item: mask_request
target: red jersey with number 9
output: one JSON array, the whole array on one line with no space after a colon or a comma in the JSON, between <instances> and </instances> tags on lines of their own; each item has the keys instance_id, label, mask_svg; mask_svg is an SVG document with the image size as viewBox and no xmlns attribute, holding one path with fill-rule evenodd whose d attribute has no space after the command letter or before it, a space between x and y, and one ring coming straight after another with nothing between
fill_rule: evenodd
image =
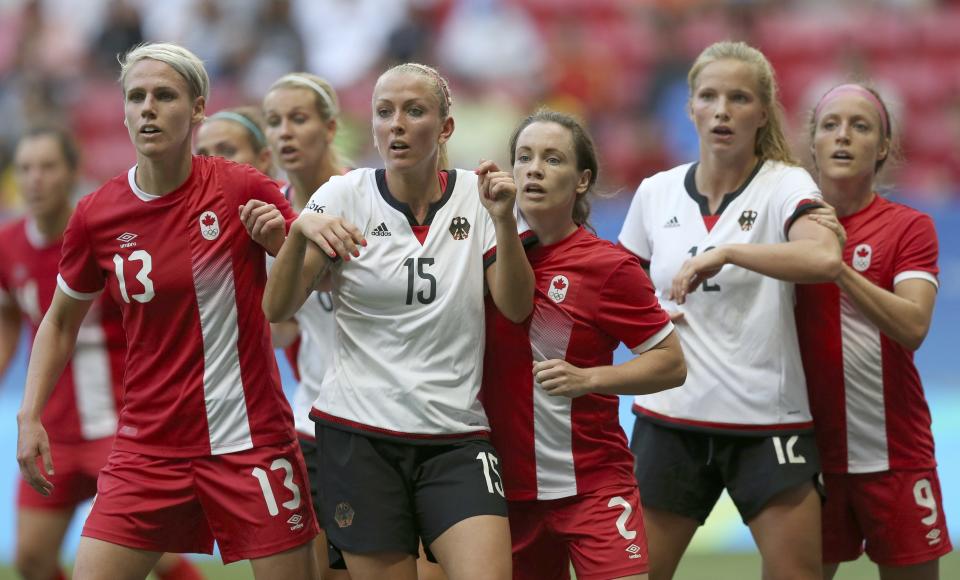
<instances>
[{"instance_id":1,"label":"red jersey with number 9","mask_svg":"<svg viewBox=\"0 0 960 580\"><path fill-rule=\"evenodd\" d=\"M295 216L274 182L252 168L219 158L193 157L191 175L178 189L159 197L141 191L135 181L136 167L113 179L79 203L65 234L58 282L61 290L76 299L93 299L105 286L121 308L128 347L124 380L124 405L120 417L115 448L144 454L183 457L228 453L293 439L293 422L289 406L284 398L261 301L266 279L264 249L249 237L239 217L238 207L255 198L279 207L289 224Z\"/></svg>"}]
</instances>

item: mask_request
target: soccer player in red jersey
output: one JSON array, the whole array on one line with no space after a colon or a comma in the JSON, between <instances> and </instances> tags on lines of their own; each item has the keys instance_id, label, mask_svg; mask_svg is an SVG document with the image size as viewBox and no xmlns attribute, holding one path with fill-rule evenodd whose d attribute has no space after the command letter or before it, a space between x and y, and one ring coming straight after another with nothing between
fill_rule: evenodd
<instances>
[{"instance_id":1,"label":"soccer player in red jersey","mask_svg":"<svg viewBox=\"0 0 960 580\"><path fill-rule=\"evenodd\" d=\"M77 345L41 417L48 426L51 454L59 459L59 469L50 478L55 487L48 497L37 493L21 479L17 499L17 543L15 564L20 575L29 580L64 577L57 561L63 538L79 503L95 495L97 475L107 460L116 427L116 415L121 403L124 347L120 310L112 300L104 296L92 306L82 324ZM0 377L4 373L19 341L21 321L26 322L34 335L54 295L63 233L73 209L70 195L75 184L79 154L70 134L57 127L36 127L27 131L17 145L14 162L15 174L27 207L27 216L0 229L4 243L0 248ZM154 571L163 580L199 578L199 573L185 558L168 554L159 561Z\"/></svg>"},{"instance_id":2,"label":"soccer player in red jersey","mask_svg":"<svg viewBox=\"0 0 960 580\"><path fill-rule=\"evenodd\" d=\"M635 398L636 422L632 441L651 554L651 578L670 579L698 526L704 522L722 492L727 489L762 553L764 578L814 579L820 577L820 499L814 486L819 464L794 323L794 283L831 281L840 271L840 247L833 232L802 216L823 204L815 182L792 158L783 134L774 71L762 53L744 43L722 42L706 47L689 70L689 110L699 138L700 159L643 180L634 198L620 235L621 244L648 263L662 306L683 316L675 323L689 371L684 387Z\"/></svg>"},{"instance_id":3,"label":"soccer player in red jersey","mask_svg":"<svg viewBox=\"0 0 960 580\"><path fill-rule=\"evenodd\" d=\"M842 273L833 284L798 286L798 326L811 406L823 466L826 500L823 510L824 573L831 579L841 562L855 560L864 552L877 564L883 580L930 580L938 577L938 559L951 550L936 467L930 415L913 357L929 329L938 287L938 244L933 222L927 215L876 194L875 178L893 152L894 145L889 113L878 93L857 83L835 86L822 97L810 120L812 151L823 198L834 207L846 237ZM817 216L826 225L833 220Z\"/></svg>"},{"instance_id":4,"label":"soccer player in red jersey","mask_svg":"<svg viewBox=\"0 0 960 580\"><path fill-rule=\"evenodd\" d=\"M127 346L123 406L113 450L97 484L97 499L84 527L74 572L79 579L144 578L163 552L210 552L216 539L225 563L250 558L255 577L312 578L316 575L311 542L317 531L313 509L306 497L306 472L295 438L291 413L282 392L265 319L258 307L266 279L264 251L276 252L284 241L285 222L294 216L274 183L249 166L191 154L192 130L203 120L209 82L202 64L191 52L172 44L146 44L133 49L123 58L121 74L126 125L137 153L137 165L80 201L65 232L57 291L38 331L31 358L23 404L19 413L18 461L26 481L43 494L53 490L45 476L53 470L47 434L39 417L76 341L78 328L93 299L106 289L122 310ZM253 222L250 235L243 222Z\"/></svg>"},{"instance_id":5,"label":"soccer player in red jersey","mask_svg":"<svg viewBox=\"0 0 960 580\"><path fill-rule=\"evenodd\" d=\"M452 580L510 578L510 544L505 502L497 472L498 458L488 439L489 424L477 397L481 384L483 337L483 297L486 287L503 313L514 321L526 318L532 307L533 277L517 231L512 177L488 162L475 172L446 168L444 148L454 129L449 89L445 80L433 68L409 63L390 69L379 77L373 93L373 135L386 169L359 169L329 179L312 197L293 227L271 271L263 306L271 320L284 320L297 311L324 276L332 283L338 339L333 368L327 373L313 408L320 462L320 515L332 545L341 551L353 579L414 579L420 540Z\"/></svg>"},{"instance_id":6,"label":"soccer player in red jersey","mask_svg":"<svg viewBox=\"0 0 960 580\"><path fill-rule=\"evenodd\" d=\"M504 488L508 501L513 551L513 579L568 578L571 559L578 578L646 578L649 564L639 493L633 473L633 457L619 423L618 394L647 394L682 384L686 371L680 344L667 314L660 308L651 285L637 258L588 231L589 193L599 174L594 142L576 119L564 114L542 110L522 121L509 142L519 207L540 242L527 251L536 280L533 316L518 324L507 319L493 306L488 307L483 396L491 427L492 439L500 454ZM637 355L630 362L613 366L613 352L622 341Z\"/></svg>"}]
</instances>

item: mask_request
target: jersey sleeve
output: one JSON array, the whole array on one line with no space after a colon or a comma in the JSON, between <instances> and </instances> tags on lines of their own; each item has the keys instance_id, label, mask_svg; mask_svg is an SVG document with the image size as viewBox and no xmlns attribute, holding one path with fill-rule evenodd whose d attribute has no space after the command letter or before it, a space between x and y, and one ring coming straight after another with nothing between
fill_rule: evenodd
<instances>
[{"instance_id":1,"label":"jersey sleeve","mask_svg":"<svg viewBox=\"0 0 960 580\"><path fill-rule=\"evenodd\" d=\"M607 279L600 291L600 297L596 317L598 327L605 333L623 343L635 353L639 354L651 348L663 340L674 329L668 315L660 306L654 292L652 284L636 259L631 258L620 262Z\"/></svg>"},{"instance_id":2,"label":"jersey sleeve","mask_svg":"<svg viewBox=\"0 0 960 580\"><path fill-rule=\"evenodd\" d=\"M894 286L905 279L926 279L939 288L938 273L938 241L936 232L932 219L924 214L919 214L906 229L898 244L894 268Z\"/></svg>"},{"instance_id":3,"label":"jersey sleeve","mask_svg":"<svg viewBox=\"0 0 960 580\"><path fill-rule=\"evenodd\" d=\"M787 234L796 220L815 208L822 207L822 197L818 187L806 170L798 167L785 167L784 174L772 196L773 210L778 219L779 223L783 224L783 242L788 240Z\"/></svg>"},{"instance_id":4,"label":"jersey sleeve","mask_svg":"<svg viewBox=\"0 0 960 580\"><path fill-rule=\"evenodd\" d=\"M648 236L648 230L645 224L644 207L645 193L649 186L649 180L643 180L633 197L618 238L619 245L638 257L643 262L648 264L652 253Z\"/></svg>"},{"instance_id":5,"label":"jersey sleeve","mask_svg":"<svg viewBox=\"0 0 960 580\"><path fill-rule=\"evenodd\" d=\"M77 300L94 300L104 288L106 283L105 275L98 265L94 254L85 219L85 210L87 205L81 202L71 217L64 235L59 266L59 272L57 280L58 286L64 293Z\"/></svg>"},{"instance_id":6,"label":"jersey sleeve","mask_svg":"<svg viewBox=\"0 0 960 580\"><path fill-rule=\"evenodd\" d=\"M517 224L517 231L522 245L526 251L538 242L538 238L531 228L520 210L518 205L515 205L514 212ZM496 235L495 228L489 214L486 214L486 221L488 222L489 232L485 237L484 244L484 268L486 269L496 261ZM492 241L489 239L492 235Z\"/></svg>"},{"instance_id":7,"label":"jersey sleeve","mask_svg":"<svg viewBox=\"0 0 960 580\"><path fill-rule=\"evenodd\" d=\"M245 189L247 193L246 199L240 203L244 203L250 199L256 199L274 205L284 217L286 229L289 231L290 226L297 216L281 191L277 182L253 168L245 165L247 185Z\"/></svg>"}]
</instances>

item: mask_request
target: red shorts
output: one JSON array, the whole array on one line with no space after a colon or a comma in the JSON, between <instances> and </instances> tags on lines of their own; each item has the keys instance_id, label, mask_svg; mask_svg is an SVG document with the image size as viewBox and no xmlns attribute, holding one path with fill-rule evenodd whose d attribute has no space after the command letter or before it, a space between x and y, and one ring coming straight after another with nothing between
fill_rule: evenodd
<instances>
[{"instance_id":1,"label":"red shorts","mask_svg":"<svg viewBox=\"0 0 960 580\"><path fill-rule=\"evenodd\" d=\"M513 554L513 579L568 579L571 559L578 580L606 579L647 573L649 568L647 545L639 493L635 484L609 487L563 499L508 502Z\"/></svg>"},{"instance_id":2,"label":"red shorts","mask_svg":"<svg viewBox=\"0 0 960 580\"><path fill-rule=\"evenodd\" d=\"M864 474L823 474L826 497L822 513L823 545L823 560L829 564L855 560L865 551L871 560L878 564L888 566L906 566L934 560L950 552L952 548L943 512L942 495L936 469L912 471L888 471Z\"/></svg>"},{"instance_id":3,"label":"red shorts","mask_svg":"<svg viewBox=\"0 0 960 580\"><path fill-rule=\"evenodd\" d=\"M98 483L98 494L81 535L129 547L159 552L187 552L212 553L213 541L217 540L224 563L273 555L310 542L318 533L303 461L297 441L293 441L227 454L185 459L154 457L123 451L113 451Z\"/></svg>"},{"instance_id":4,"label":"red shorts","mask_svg":"<svg viewBox=\"0 0 960 580\"><path fill-rule=\"evenodd\" d=\"M113 436L75 444L67 444L50 441L51 451L55 469L54 474L46 477L55 485L50 496L44 496L33 489L21 478L18 486L17 503L18 508L49 510L73 510L80 503L94 496L97 490L97 479L109 456L113 445Z\"/></svg>"}]
</instances>

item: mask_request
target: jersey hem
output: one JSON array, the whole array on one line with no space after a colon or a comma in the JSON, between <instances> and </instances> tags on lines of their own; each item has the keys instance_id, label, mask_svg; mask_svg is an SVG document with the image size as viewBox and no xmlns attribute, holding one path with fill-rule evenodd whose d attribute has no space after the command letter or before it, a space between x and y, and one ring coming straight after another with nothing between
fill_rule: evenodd
<instances>
[{"instance_id":1,"label":"jersey hem","mask_svg":"<svg viewBox=\"0 0 960 580\"><path fill-rule=\"evenodd\" d=\"M709 433L751 436L762 436L789 433L804 434L813 432L813 421L776 424L741 424L703 421L694 419L679 418L671 417L657 413L634 403L632 409L638 419L648 420L654 423L673 428Z\"/></svg>"},{"instance_id":2,"label":"jersey hem","mask_svg":"<svg viewBox=\"0 0 960 580\"><path fill-rule=\"evenodd\" d=\"M675 327L671 321L668 321L665 325L652 336L640 344L630 349L634 354L639 355L651 349L667 338L671 332L673 332Z\"/></svg>"},{"instance_id":3,"label":"jersey hem","mask_svg":"<svg viewBox=\"0 0 960 580\"><path fill-rule=\"evenodd\" d=\"M102 289L92 292L80 292L75 290L70 287L59 273L57 276L57 285L60 289L62 291L69 296L77 300L88 301L96 299L103 291Z\"/></svg>"},{"instance_id":4,"label":"jersey hem","mask_svg":"<svg viewBox=\"0 0 960 580\"><path fill-rule=\"evenodd\" d=\"M459 433L440 433L436 434L424 433L407 433L369 425L332 415L315 408L310 411L310 417L313 421L331 428L356 433L370 437L402 441L406 443L421 444L446 444L452 442L481 439L489 441L489 430L484 430Z\"/></svg>"},{"instance_id":5,"label":"jersey hem","mask_svg":"<svg viewBox=\"0 0 960 580\"><path fill-rule=\"evenodd\" d=\"M288 443L297 440L292 430L288 433L281 433L265 436L258 436L254 442L248 445L244 444L243 448L232 448L228 451L223 451L227 446L219 446L217 450L212 450L208 444L202 447L182 447L158 446L135 443L118 436L113 450L140 454L145 456L160 457L171 459L185 459L199 457L207 457L228 454L278 444Z\"/></svg>"},{"instance_id":6,"label":"jersey hem","mask_svg":"<svg viewBox=\"0 0 960 580\"><path fill-rule=\"evenodd\" d=\"M932 273L920 270L908 270L896 274L893 281L894 286L903 281L910 279L920 279L925 280L933 284L936 289L939 290L939 282L936 277Z\"/></svg>"}]
</instances>

